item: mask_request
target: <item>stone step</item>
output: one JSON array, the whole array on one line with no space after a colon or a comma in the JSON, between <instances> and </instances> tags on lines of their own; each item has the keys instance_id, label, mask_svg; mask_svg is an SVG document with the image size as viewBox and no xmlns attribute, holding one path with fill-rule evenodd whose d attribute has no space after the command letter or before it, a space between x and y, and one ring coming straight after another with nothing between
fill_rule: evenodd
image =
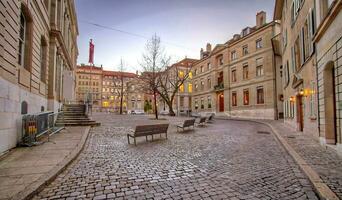
<instances>
[{"instance_id":1,"label":"stone step","mask_svg":"<svg viewBox=\"0 0 342 200\"><path fill-rule=\"evenodd\" d=\"M67 123L72 122L76 123L91 122L96 122L93 120L88 119L86 120L57 120L56 123L65 123L66 122Z\"/></svg>"}]
</instances>

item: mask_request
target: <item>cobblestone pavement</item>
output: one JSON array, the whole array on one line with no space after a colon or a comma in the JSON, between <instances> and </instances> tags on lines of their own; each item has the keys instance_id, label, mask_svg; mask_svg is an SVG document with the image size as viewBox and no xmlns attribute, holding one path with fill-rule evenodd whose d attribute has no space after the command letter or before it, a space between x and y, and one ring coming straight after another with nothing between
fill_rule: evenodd
<instances>
[{"instance_id":1,"label":"cobblestone pavement","mask_svg":"<svg viewBox=\"0 0 342 200\"><path fill-rule=\"evenodd\" d=\"M136 124L157 123L163 123L168 121L149 120L146 116L121 116L105 114L95 116L103 125L91 129L91 134L84 150L73 164L33 199L155 199L279 199L317 199L309 181L303 174L298 167L270 132L269 128L260 124L235 121L217 120L203 128L196 127L194 131L189 131L177 134L175 125L185 118L167 118L171 125L168 140L162 139L146 142L144 137L138 139L137 147L128 144L126 135Z\"/></svg>"},{"instance_id":2,"label":"cobblestone pavement","mask_svg":"<svg viewBox=\"0 0 342 200\"><path fill-rule=\"evenodd\" d=\"M318 143L311 135L304 134L290 129L289 131L288 127L279 121L268 121L268 123L271 123L273 127L277 129L278 131L302 158L318 173L321 178L340 199L342 199L342 159L333 149L329 148L325 148Z\"/></svg>"}]
</instances>

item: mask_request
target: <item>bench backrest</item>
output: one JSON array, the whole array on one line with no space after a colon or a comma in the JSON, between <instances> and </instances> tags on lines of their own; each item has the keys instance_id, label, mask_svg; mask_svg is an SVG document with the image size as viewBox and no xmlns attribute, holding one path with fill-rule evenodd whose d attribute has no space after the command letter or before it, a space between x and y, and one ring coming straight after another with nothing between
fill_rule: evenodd
<instances>
[{"instance_id":1,"label":"bench backrest","mask_svg":"<svg viewBox=\"0 0 342 200\"><path fill-rule=\"evenodd\" d=\"M195 119L188 119L190 120L185 120L183 125L184 127L193 126L195 122Z\"/></svg>"},{"instance_id":2,"label":"bench backrest","mask_svg":"<svg viewBox=\"0 0 342 200\"><path fill-rule=\"evenodd\" d=\"M136 126L134 134L136 136L144 136L154 134L166 133L168 129L169 124L156 124L152 125L140 125Z\"/></svg>"}]
</instances>

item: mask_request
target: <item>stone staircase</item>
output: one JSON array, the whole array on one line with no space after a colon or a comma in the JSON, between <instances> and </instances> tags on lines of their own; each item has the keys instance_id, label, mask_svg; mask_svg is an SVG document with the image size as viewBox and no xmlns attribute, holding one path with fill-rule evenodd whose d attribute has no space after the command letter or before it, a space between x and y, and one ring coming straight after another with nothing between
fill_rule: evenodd
<instances>
[{"instance_id":1,"label":"stone staircase","mask_svg":"<svg viewBox=\"0 0 342 200\"><path fill-rule=\"evenodd\" d=\"M56 126L98 126L101 124L91 119L90 119L85 112L87 110L86 109L85 105L81 104L64 104L62 108L62 113L58 115L58 117L56 121Z\"/></svg>"}]
</instances>

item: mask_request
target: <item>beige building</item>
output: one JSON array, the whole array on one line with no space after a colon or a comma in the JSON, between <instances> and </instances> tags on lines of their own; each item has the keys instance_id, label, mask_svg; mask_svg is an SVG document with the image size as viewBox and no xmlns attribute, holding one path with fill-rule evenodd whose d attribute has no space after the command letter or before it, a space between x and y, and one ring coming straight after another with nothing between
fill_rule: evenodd
<instances>
[{"instance_id":1,"label":"beige building","mask_svg":"<svg viewBox=\"0 0 342 200\"><path fill-rule=\"evenodd\" d=\"M136 76L137 75L133 73L114 71L103 71L102 78L102 96L101 94L102 100L102 110L104 111L119 112L120 110L121 93L122 93L123 99L122 109L125 114L128 110L128 94L129 96L128 89L128 82L132 81ZM131 97L135 100L134 96Z\"/></svg>"},{"instance_id":2,"label":"beige building","mask_svg":"<svg viewBox=\"0 0 342 200\"><path fill-rule=\"evenodd\" d=\"M318 106L319 120L318 124L319 134L319 138L322 144L330 144L335 145L339 153L342 154L342 118L341 112L342 108L342 89L341 87L342 81L340 77L342 73L342 60L341 56L342 38L342 15L341 11L342 5L342 0L316 0L315 2L316 10L315 8L317 29L314 38L316 45L317 65L318 91Z\"/></svg>"},{"instance_id":3,"label":"beige building","mask_svg":"<svg viewBox=\"0 0 342 200\"><path fill-rule=\"evenodd\" d=\"M315 6L314 1L305 1L297 0L289 1L277 0L275 5L274 20L280 20L281 24L281 48L283 72L284 111L285 123L300 131L311 133L318 137L318 124L317 120L318 114L317 110L316 75L315 53L314 49L313 38L316 29L314 17L314 12Z\"/></svg>"},{"instance_id":4,"label":"beige building","mask_svg":"<svg viewBox=\"0 0 342 200\"><path fill-rule=\"evenodd\" d=\"M77 55L78 53L76 40L78 33L74 2L73 0L67 1L51 1L47 0L43 1L24 0L2 0L0 3L0 119L0 154L13 147L21 140L21 119L23 114L30 114L48 110L57 111L60 107L63 100L73 100L74 76L74 72Z\"/></svg>"},{"instance_id":5,"label":"beige building","mask_svg":"<svg viewBox=\"0 0 342 200\"><path fill-rule=\"evenodd\" d=\"M185 58L180 61L171 65L166 71L168 74L170 92L169 90L169 96L171 96L175 86L173 86L184 79L184 83L180 85L178 90L175 95L172 107L176 115L188 115L191 111L191 100L193 88L192 81L193 76L191 70L194 63L199 60L189 58ZM160 97L160 100L158 108L159 111L169 111L169 108L166 102Z\"/></svg>"},{"instance_id":6,"label":"beige building","mask_svg":"<svg viewBox=\"0 0 342 200\"><path fill-rule=\"evenodd\" d=\"M101 98L102 88L102 81L103 71L102 67L91 66L85 65L80 65L82 66L77 66L76 73L76 100L79 102L88 102L92 104L93 111L97 111L100 110L101 106L102 96Z\"/></svg>"},{"instance_id":7,"label":"beige building","mask_svg":"<svg viewBox=\"0 0 342 200\"><path fill-rule=\"evenodd\" d=\"M201 48L201 60L194 64L193 73L193 79L194 91L192 99L192 112L211 112L220 113L234 117L255 118L276 119L282 116L282 107L281 94L276 93L277 85L281 84L281 81L276 81L276 77L281 76L281 70L276 68L274 64L274 59L271 39L277 34L279 25L276 22L266 23L266 12L259 12L256 17L256 26L243 29L241 34L237 34L230 40L224 44L216 45L214 49L211 49L211 44L207 44L206 51Z\"/></svg>"}]
</instances>

